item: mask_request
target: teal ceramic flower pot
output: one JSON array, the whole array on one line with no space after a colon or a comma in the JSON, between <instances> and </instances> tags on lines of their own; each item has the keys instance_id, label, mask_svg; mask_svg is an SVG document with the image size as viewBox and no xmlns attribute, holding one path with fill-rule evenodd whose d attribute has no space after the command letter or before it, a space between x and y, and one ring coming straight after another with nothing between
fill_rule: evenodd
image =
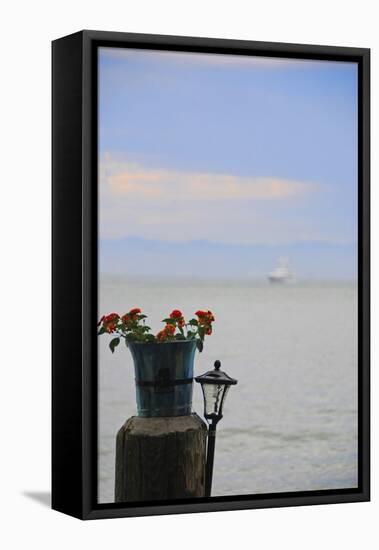
<instances>
[{"instance_id":1,"label":"teal ceramic flower pot","mask_svg":"<svg viewBox=\"0 0 379 550\"><path fill-rule=\"evenodd\" d=\"M147 417L176 416L191 415L192 402L194 357L196 349L196 340L185 340L162 343L144 343L132 342L128 344L134 362L136 389L136 395L138 416Z\"/></svg>"}]
</instances>

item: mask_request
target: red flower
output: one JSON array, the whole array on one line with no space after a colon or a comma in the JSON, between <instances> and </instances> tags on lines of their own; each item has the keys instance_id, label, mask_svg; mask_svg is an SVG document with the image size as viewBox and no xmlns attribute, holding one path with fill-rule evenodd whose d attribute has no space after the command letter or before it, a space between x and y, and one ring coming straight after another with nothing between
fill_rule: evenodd
<instances>
[{"instance_id":1,"label":"red flower","mask_svg":"<svg viewBox=\"0 0 379 550\"><path fill-rule=\"evenodd\" d=\"M205 316L206 316L206 312L202 310L197 310L199 311L196 311L195 315L196 315L201 318Z\"/></svg>"},{"instance_id":2,"label":"red flower","mask_svg":"<svg viewBox=\"0 0 379 550\"><path fill-rule=\"evenodd\" d=\"M211 323L216 320L213 314L210 310L205 311L203 310L198 310L196 313L197 317L198 316L199 320L198 322L200 326L204 326L206 328L205 333L206 334L210 335L212 332Z\"/></svg>"},{"instance_id":3,"label":"red flower","mask_svg":"<svg viewBox=\"0 0 379 550\"><path fill-rule=\"evenodd\" d=\"M175 325L169 324L167 324L164 330L165 330L166 334L170 336L174 335L176 329Z\"/></svg>"},{"instance_id":4,"label":"red flower","mask_svg":"<svg viewBox=\"0 0 379 550\"><path fill-rule=\"evenodd\" d=\"M200 310L196 311L197 321L193 319L187 325L181 310L175 309L171 311L169 318L165 319L166 324L163 329L158 332L155 337L149 332L152 329L141 322L147 317L141 313L141 308L133 308L122 316L117 313L110 313L100 318L97 326L100 326L99 334L116 332L119 337L123 337L133 341L144 341L149 342L154 340L160 342L171 341L177 338L194 338L203 343L205 335L211 335L213 331L212 324L215 320L213 313L209 310ZM191 327L186 334L185 326ZM115 346L111 343L111 348L113 352ZM179 335L175 336L177 330L179 330Z\"/></svg>"},{"instance_id":5,"label":"red flower","mask_svg":"<svg viewBox=\"0 0 379 550\"><path fill-rule=\"evenodd\" d=\"M171 336L173 336L176 330L176 329L175 325L171 324L166 324L165 328L160 331L156 336L157 340L162 342L163 341L164 341Z\"/></svg>"},{"instance_id":6,"label":"red flower","mask_svg":"<svg viewBox=\"0 0 379 550\"><path fill-rule=\"evenodd\" d=\"M175 319L179 319L183 317L183 315L181 311L177 309L174 309L170 314L170 318Z\"/></svg>"},{"instance_id":7,"label":"red flower","mask_svg":"<svg viewBox=\"0 0 379 550\"><path fill-rule=\"evenodd\" d=\"M195 314L201 319L205 321L206 322L213 322L215 319L213 313L209 310L205 311L201 310L198 310Z\"/></svg>"},{"instance_id":8,"label":"red flower","mask_svg":"<svg viewBox=\"0 0 379 550\"><path fill-rule=\"evenodd\" d=\"M214 322L215 320L215 318L213 314L209 309L207 312L207 316L209 320L209 322Z\"/></svg>"},{"instance_id":9,"label":"red flower","mask_svg":"<svg viewBox=\"0 0 379 550\"><path fill-rule=\"evenodd\" d=\"M120 317L117 313L111 313L106 316L103 317L103 322L106 323L113 321L117 321L121 318Z\"/></svg>"},{"instance_id":10,"label":"red flower","mask_svg":"<svg viewBox=\"0 0 379 550\"><path fill-rule=\"evenodd\" d=\"M137 315L141 313L141 309L139 308L136 308L132 309L127 313L123 315L121 319L123 323L128 324L132 321L135 321L137 316Z\"/></svg>"},{"instance_id":11,"label":"red flower","mask_svg":"<svg viewBox=\"0 0 379 550\"><path fill-rule=\"evenodd\" d=\"M120 316L116 313L111 313L105 316L102 316L98 324L99 327L102 323L103 328L106 332L110 333L114 332L117 327L117 324L120 318Z\"/></svg>"},{"instance_id":12,"label":"red flower","mask_svg":"<svg viewBox=\"0 0 379 550\"><path fill-rule=\"evenodd\" d=\"M168 335L167 334L165 330L164 329L157 333L156 338L157 340L162 342L162 341L166 340Z\"/></svg>"}]
</instances>

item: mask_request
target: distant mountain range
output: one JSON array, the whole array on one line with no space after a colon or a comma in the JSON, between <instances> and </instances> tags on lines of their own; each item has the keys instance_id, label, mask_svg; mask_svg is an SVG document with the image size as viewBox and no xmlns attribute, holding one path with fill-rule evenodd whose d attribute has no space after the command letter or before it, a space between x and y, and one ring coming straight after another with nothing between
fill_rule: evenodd
<instances>
[{"instance_id":1,"label":"distant mountain range","mask_svg":"<svg viewBox=\"0 0 379 550\"><path fill-rule=\"evenodd\" d=\"M263 278L275 267L280 256L285 256L289 258L291 268L299 279L336 279L349 280L357 278L357 244L337 244L321 242L301 242L284 245L229 244L206 241L171 242L155 240L148 240L137 237L130 237L122 239L112 239L100 240L99 249L100 273L124 273L131 276L156 277L245 278Z\"/></svg>"}]
</instances>

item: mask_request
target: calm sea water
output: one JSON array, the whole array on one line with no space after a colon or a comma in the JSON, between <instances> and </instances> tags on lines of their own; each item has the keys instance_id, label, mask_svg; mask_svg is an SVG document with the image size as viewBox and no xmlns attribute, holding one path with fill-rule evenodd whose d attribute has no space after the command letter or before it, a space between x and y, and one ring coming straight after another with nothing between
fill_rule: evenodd
<instances>
[{"instance_id":1,"label":"calm sea water","mask_svg":"<svg viewBox=\"0 0 379 550\"><path fill-rule=\"evenodd\" d=\"M200 374L212 368L215 360L220 359L224 370L240 382L229 391L223 418L218 427L212 496L353 487L357 485L357 291L355 283L301 283L285 286L271 286L267 283L232 281L140 281L104 276L101 281L99 311L104 314L113 311L123 313L132 307L141 307L149 316L149 325L158 330L161 326L160 320L174 308L180 308L188 319L198 308L212 309L216 316L213 335L207 339L203 353L195 355L195 373ZM122 345L112 355L108 349L109 336L102 336L99 340L99 502L113 502L114 487L115 435L125 420L136 413L133 364L129 350ZM202 416L203 403L200 387L195 383L193 409Z\"/></svg>"}]
</instances>

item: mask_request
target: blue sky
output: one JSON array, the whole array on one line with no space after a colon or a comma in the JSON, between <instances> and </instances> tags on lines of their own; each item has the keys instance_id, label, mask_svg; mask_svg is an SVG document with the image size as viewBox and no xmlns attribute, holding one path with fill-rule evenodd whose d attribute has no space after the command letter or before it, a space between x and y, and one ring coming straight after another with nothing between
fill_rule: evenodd
<instances>
[{"instance_id":1,"label":"blue sky","mask_svg":"<svg viewBox=\"0 0 379 550\"><path fill-rule=\"evenodd\" d=\"M355 64L327 62L101 48L99 55L99 78L100 240L135 238L163 241L181 241L206 240L223 244L280 245L284 247L296 243L355 244L357 228L357 68Z\"/></svg>"}]
</instances>

